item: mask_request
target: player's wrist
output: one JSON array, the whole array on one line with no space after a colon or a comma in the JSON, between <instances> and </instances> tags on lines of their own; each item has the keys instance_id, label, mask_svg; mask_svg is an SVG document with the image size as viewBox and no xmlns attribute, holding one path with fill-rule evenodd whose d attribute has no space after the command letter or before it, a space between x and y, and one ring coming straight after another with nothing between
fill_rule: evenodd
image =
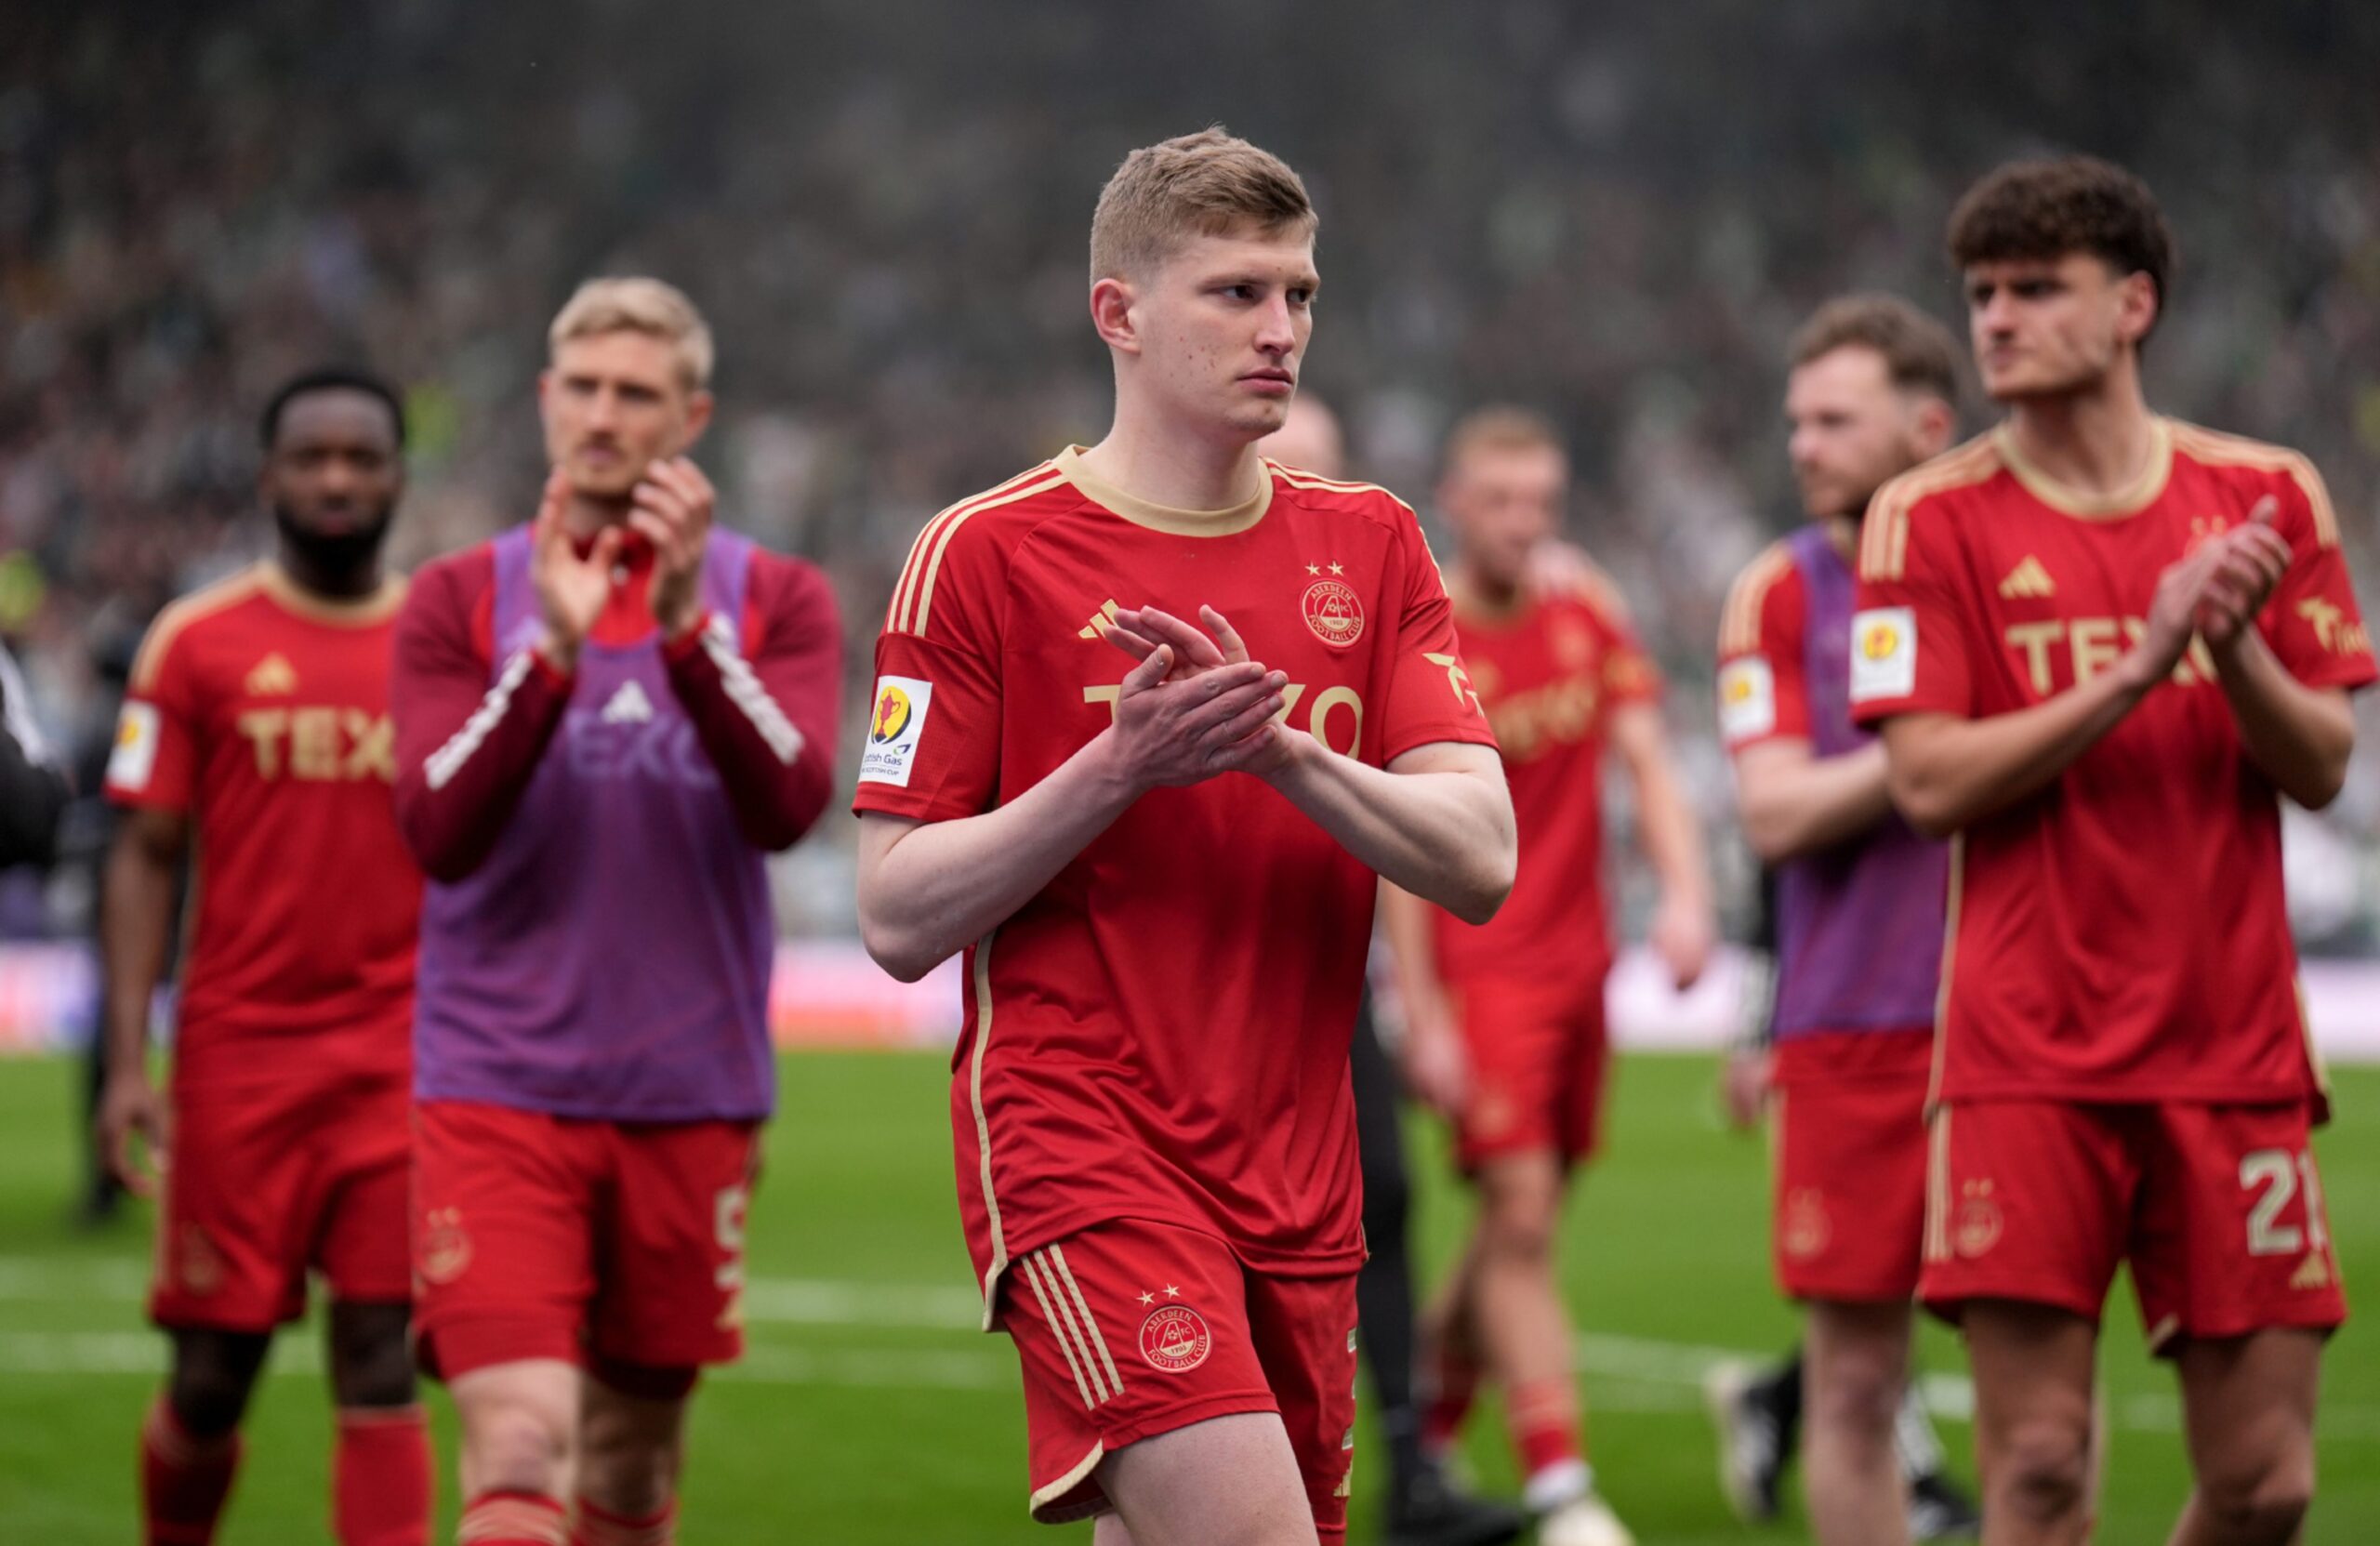
<instances>
[{"instance_id":1,"label":"player's wrist","mask_svg":"<svg viewBox=\"0 0 2380 1546\"><path fill-rule=\"evenodd\" d=\"M1292 729L1285 724L1275 724L1274 733L1276 749L1273 762L1257 774L1267 783L1278 788L1297 779L1311 770L1317 757L1329 755L1311 733Z\"/></svg>"},{"instance_id":2,"label":"player's wrist","mask_svg":"<svg viewBox=\"0 0 2380 1546\"><path fill-rule=\"evenodd\" d=\"M548 666L565 678L575 674L582 641L566 634L549 622L535 645L535 652Z\"/></svg>"}]
</instances>

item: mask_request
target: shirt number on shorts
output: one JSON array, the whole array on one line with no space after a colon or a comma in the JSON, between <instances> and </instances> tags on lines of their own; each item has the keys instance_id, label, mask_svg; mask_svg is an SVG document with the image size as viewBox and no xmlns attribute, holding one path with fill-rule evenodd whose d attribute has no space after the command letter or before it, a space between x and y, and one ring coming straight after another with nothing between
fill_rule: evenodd
<instances>
[{"instance_id":1,"label":"shirt number on shorts","mask_svg":"<svg viewBox=\"0 0 2380 1546\"><path fill-rule=\"evenodd\" d=\"M715 1197L715 1237L725 1257L714 1275L717 1288L732 1295L741 1290L745 1281L744 1251L746 1222L750 1193L747 1185L740 1183L721 1189Z\"/></svg>"},{"instance_id":2,"label":"shirt number on shorts","mask_svg":"<svg viewBox=\"0 0 2380 1546\"><path fill-rule=\"evenodd\" d=\"M2321 1249L2327 1243L2320 1183L2310 1152L2274 1148L2251 1152L2241 1158L2239 1173L2241 1188L2262 1191L2247 1217L2247 1249L2251 1256L2290 1255L2306 1249L2309 1234L2314 1249ZM2301 1186L2305 1193L2306 1229L2279 1222L2280 1216Z\"/></svg>"}]
</instances>

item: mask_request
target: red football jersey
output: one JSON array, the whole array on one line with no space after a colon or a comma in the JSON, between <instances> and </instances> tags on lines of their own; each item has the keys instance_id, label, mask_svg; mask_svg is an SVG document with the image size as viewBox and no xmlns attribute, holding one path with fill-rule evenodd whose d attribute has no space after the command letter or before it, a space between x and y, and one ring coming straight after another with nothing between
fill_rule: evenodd
<instances>
[{"instance_id":1,"label":"red football jersey","mask_svg":"<svg viewBox=\"0 0 2380 1546\"><path fill-rule=\"evenodd\" d=\"M153 624L136 662L106 781L116 802L191 813L194 820L193 877L174 1064L177 1081L215 1085L361 1073L403 1075L410 1064L412 992L421 877L398 835L390 795L394 747L387 703L394 622L404 587L394 579L368 600L338 604L304 593L275 566L264 562L174 603Z\"/></svg>"},{"instance_id":2,"label":"red football jersey","mask_svg":"<svg viewBox=\"0 0 2380 1546\"><path fill-rule=\"evenodd\" d=\"M2026 1095L2096 1101L2282 1101L2314 1094L2320 1080L2307 1039L2284 901L2277 791L2248 758L2202 640L2196 641L2172 676L2042 792L1967 828L1953 848L1939 1093L1953 1098ZM2357 688L2376 672L2321 480L2301 455L2161 419L2151 466L2134 488L2098 501L2063 488L2023 460L2004 428L1902 477L1878 495L1866 523L1851 664L1853 713L1865 724L1921 709L1980 719L2032 706L2111 666L2143 628L2160 572L2204 538L2248 519L2268 498L2294 556L2258 626L2285 668L2311 686Z\"/></svg>"},{"instance_id":3,"label":"red football jersey","mask_svg":"<svg viewBox=\"0 0 2380 1546\"><path fill-rule=\"evenodd\" d=\"M954 1064L952 1112L962 1216L987 1296L1009 1260L1100 1220L1133 1216L1218 1233L1254 1267L1298 1274L1350 1270L1361 1261L1357 1169L1347 1056L1372 918L1374 874L1263 781L1238 773L1144 796L1025 906L966 952L965 1021ZM1256 658L1289 674L1287 723L1374 766L1430 742L1491 742L1460 660L1444 588L1411 510L1382 491L1275 467L1248 505L1197 514L1154 507L1100 482L1069 452L932 520L914 546L877 648L879 677L855 801L857 810L938 821L979 814L1038 783L1109 725L1129 659L1101 637L1107 614L1147 603L1193 619L1203 602L1229 616Z\"/></svg>"},{"instance_id":4,"label":"red football jersey","mask_svg":"<svg viewBox=\"0 0 2380 1546\"><path fill-rule=\"evenodd\" d=\"M1483 927L1467 924L1442 910L1434 910L1435 962L1441 977L1453 985L1490 978L1592 991L1608 970L1612 949L1602 881L1603 822L1600 773L1609 713L1622 705L1658 700L1659 678L1616 605L1569 599L1525 603L1517 614L1495 618L1462 610L1455 614L1460 649L1501 753L1517 824L1520 863L1514 891L1493 919Z\"/></svg>"}]
</instances>

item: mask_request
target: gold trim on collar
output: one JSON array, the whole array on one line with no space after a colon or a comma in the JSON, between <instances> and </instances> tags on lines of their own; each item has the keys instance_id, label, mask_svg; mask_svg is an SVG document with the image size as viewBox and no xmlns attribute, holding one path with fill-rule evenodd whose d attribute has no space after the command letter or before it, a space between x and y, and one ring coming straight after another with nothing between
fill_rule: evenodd
<instances>
[{"instance_id":1,"label":"gold trim on collar","mask_svg":"<svg viewBox=\"0 0 2380 1546\"><path fill-rule=\"evenodd\" d=\"M2170 478L2175 446L2171 422L2161 416L2152 418L2150 455L2141 472L2129 484L2108 495L2093 495L2061 482L2024 456L2008 423L2003 422L1992 430L1993 444L2006 469L2033 496L2057 512L2083 520L2111 520L2128 517L2145 509L2162 493Z\"/></svg>"},{"instance_id":2,"label":"gold trim on collar","mask_svg":"<svg viewBox=\"0 0 2380 1546\"><path fill-rule=\"evenodd\" d=\"M1081 462L1082 447L1071 445L1053 460L1057 469L1085 497L1130 522L1164 533L1195 537L1220 537L1252 529L1263 517L1273 496L1275 482L1271 469L1259 464L1263 474L1259 489L1250 498L1227 509L1209 510L1184 509L1155 504L1136 497L1092 474Z\"/></svg>"},{"instance_id":3,"label":"gold trim on collar","mask_svg":"<svg viewBox=\"0 0 2380 1546\"><path fill-rule=\"evenodd\" d=\"M407 588L403 576L390 574L374 592L352 600L324 597L303 589L276 562L266 559L256 565L257 579L267 595L285 610L305 618L335 627L361 628L374 626L392 616L402 604Z\"/></svg>"}]
</instances>

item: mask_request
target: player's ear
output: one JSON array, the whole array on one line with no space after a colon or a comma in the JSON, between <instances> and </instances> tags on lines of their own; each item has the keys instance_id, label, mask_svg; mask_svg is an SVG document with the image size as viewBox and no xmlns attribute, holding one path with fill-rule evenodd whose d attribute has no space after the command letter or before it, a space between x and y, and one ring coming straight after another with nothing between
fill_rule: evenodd
<instances>
[{"instance_id":1,"label":"player's ear","mask_svg":"<svg viewBox=\"0 0 2380 1546\"><path fill-rule=\"evenodd\" d=\"M1947 448L1956 431L1956 415L1952 407L1939 397L1925 395L1917 398L1913 417L1915 447L1921 458L1930 459Z\"/></svg>"},{"instance_id":2,"label":"player's ear","mask_svg":"<svg viewBox=\"0 0 2380 1546\"><path fill-rule=\"evenodd\" d=\"M1132 310L1138 297L1130 282L1109 275L1095 282L1090 293L1090 309L1097 334L1112 349L1134 355L1142 350Z\"/></svg>"},{"instance_id":3,"label":"player's ear","mask_svg":"<svg viewBox=\"0 0 2380 1546\"><path fill-rule=\"evenodd\" d=\"M2122 340L2136 346L2147 337L2155 324L2161 311L2161 299L2154 280L2145 271L2135 271L2124 275L2118 282L2118 325Z\"/></svg>"},{"instance_id":4,"label":"player's ear","mask_svg":"<svg viewBox=\"0 0 2380 1546\"><path fill-rule=\"evenodd\" d=\"M689 395L685 429L680 454L693 447L704 432L711 419L715 409L715 396L707 390L698 390Z\"/></svg>"}]
</instances>

